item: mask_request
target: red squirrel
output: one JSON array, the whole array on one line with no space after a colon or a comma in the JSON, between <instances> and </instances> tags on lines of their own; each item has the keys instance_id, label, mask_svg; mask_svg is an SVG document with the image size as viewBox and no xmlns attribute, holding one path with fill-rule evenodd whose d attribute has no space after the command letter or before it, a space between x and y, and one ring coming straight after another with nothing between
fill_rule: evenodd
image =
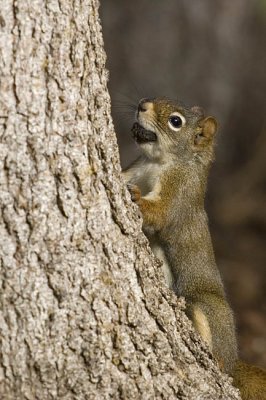
<instances>
[{"instance_id":1,"label":"red squirrel","mask_svg":"<svg viewBox=\"0 0 266 400\"><path fill-rule=\"evenodd\" d=\"M198 332L211 350L221 369L233 377L234 386L239 387L243 400L266 400L266 371L257 367L250 366L238 360L237 344L233 312L226 298L222 280L215 259L204 203L209 168L214 158L214 140L218 122L212 117L205 117L201 108L197 107L187 108L166 98L156 98L154 99L142 99L139 103L136 114L136 120L132 129L133 136L142 151L142 155L127 168L123 173L133 201L138 205L143 217L143 230L149 240L152 250L163 263L165 278L169 287L179 296L184 296L186 300L186 312Z\"/></svg>"}]
</instances>

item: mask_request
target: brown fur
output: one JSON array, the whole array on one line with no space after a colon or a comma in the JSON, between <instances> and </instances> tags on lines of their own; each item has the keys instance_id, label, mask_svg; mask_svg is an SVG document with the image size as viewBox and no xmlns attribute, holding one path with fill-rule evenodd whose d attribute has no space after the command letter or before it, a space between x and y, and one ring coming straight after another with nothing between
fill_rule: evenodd
<instances>
[{"instance_id":1,"label":"brown fur","mask_svg":"<svg viewBox=\"0 0 266 400\"><path fill-rule=\"evenodd\" d=\"M266 371L258 367L247 364L241 361L238 361L235 369L233 377L233 381L234 385L240 389L242 399L247 400L266 400Z\"/></svg>"},{"instance_id":2,"label":"brown fur","mask_svg":"<svg viewBox=\"0 0 266 400\"><path fill-rule=\"evenodd\" d=\"M201 109L197 107L187 108L164 97L151 100L143 99L138 109L136 138L144 154L124 171L124 177L129 186L132 198L138 205L143 217L143 229L150 241L152 249L163 260L166 279L169 285L178 295L186 298L187 307L186 311L196 329L209 346L219 364L225 372L233 375L237 359L237 348L233 313L226 299L222 282L215 260L204 205L204 200L208 171L214 155L214 140L217 124L213 117L204 117ZM234 383L243 390L243 399L256 399L250 396L249 391L261 391L255 388L256 383L265 380L266 374L252 375L258 378L251 378L251 389L243 389L247 368L240 367L238 362ZM175 126L171 123L173 115L181 118L182 126ZM158 138L154 141L154 132ZM143 138L140 134L144 129ZM153 139L149 142L146 137Z\"/></svg>"}]
</instances>

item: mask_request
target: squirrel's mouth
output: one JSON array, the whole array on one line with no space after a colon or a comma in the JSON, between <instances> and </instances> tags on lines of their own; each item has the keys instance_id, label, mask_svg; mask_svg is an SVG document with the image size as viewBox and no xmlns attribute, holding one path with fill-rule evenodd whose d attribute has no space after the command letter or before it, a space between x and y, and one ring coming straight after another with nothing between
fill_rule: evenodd
<instances>
[{"instance_id":1,"label":"squirrel's mouth","mask_svg":"<svg viewBox=\"0 0 266 400\"><path fill-rule=\"evenodd\" d=\"M133 133L133 137L137 143L144 143L153 142L157 141L157 135L153 132L144 128L137 122L135 122L132 127L131 132Z\"/></svg>"}]
</instances>

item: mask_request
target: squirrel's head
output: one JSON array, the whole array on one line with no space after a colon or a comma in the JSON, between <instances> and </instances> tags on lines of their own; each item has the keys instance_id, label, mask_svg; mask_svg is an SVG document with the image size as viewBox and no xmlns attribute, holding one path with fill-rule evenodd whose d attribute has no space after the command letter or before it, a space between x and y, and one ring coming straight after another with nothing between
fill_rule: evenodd
<instances>
[{"instance_id":1,"label":"squirrel's head","mask_svg":"<svg viewBox=\"0 0 266 400\"><path fill-rule=\"evenodd\" d=\"M177 103L166 98L156 98L154 99L142 99L139 103L136 114L136 121L132 128L134 138L146 155L150 158L155 160L162 161L171 156L176 157L181 161L187 162L191 162L192 160L199 161L206 165L213 159L213 148L214 136L217 129L217 121L212 117L205 117L201 108L197 107L187 108Z\"/></svg>"}]
</instances>

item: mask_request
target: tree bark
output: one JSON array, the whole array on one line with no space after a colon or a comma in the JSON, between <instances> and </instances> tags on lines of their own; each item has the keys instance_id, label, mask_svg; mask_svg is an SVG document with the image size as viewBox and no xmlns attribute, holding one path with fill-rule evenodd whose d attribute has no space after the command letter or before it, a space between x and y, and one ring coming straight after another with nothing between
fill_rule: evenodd
<instances>
[{"instance_id":1,"label":"tree bark","mask_svg":"<svg viewBox=\"0 0 266 400\"><path fill-rule=\"evenodd\" d=\"M3 0L0 9L0 63L1 75L0 88L1 232L1 299L0 326L1 348L0 373L0 394L3 399L164 399L238 399L237 391L231 387L230 380L219 372L206 348L194 331L183 312L184 303L165 287L160 264L155 260L141 231L141 220L121 179L119 157L110 111L110 100L107 88L107 75L97 0L54 0L48 1Z\"/></svg>"}]
</instances>

